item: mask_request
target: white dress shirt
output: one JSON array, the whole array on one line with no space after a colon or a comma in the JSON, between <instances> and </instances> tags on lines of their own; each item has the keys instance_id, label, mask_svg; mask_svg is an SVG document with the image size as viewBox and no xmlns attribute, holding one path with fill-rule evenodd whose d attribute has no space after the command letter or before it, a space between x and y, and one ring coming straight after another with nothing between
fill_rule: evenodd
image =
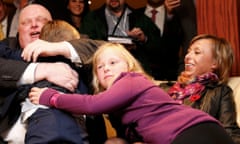
<instances>
[{"instance_id":1,"label":"white dress shirt","mask_svg":"<svg viewBox=\"0 0 240 144\"><path fill-rule=\"evenodd\" d=\"M162 5L154 9L157 11L156 16L155 23L160 30L161 32L161 36L164 30L165 16L165 9L164 5ZM145 15L151 18L152 16L152 12L151 12L154 8L149 5L147 5L145 11Z\"/></svg>"}]
</instances>

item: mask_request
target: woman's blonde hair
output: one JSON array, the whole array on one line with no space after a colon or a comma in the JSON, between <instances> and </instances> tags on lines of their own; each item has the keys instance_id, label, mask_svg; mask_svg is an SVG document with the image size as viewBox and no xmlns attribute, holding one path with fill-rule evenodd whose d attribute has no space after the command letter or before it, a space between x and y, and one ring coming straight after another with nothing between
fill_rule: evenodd
<instances>
[{"instance_id":1,"label":"woman's blonde hair","mask_svg":"<svg viewBox=\"0 0 240 144\"><path fill-rule=\"evenodd\" d=\"M94 88L94 92L97 93L103 91L104 89L100 84L98 79L97 76L97 69L96 67L98 62L97 61L99 57L102 53L104 50L108 49L112 49L119 53L119 54L126 62L128 66L128 71L131 72L135 72L140 73L147 77L148 79L153 80L153 78L145 72L141 65L129 52L123 45L115 43L106 43L102 45L101 45L98 49L94 54L92 58L93 70L93 78L92 83Z\"/></svg>"},{"instance_id":2,"label":"woman's blonde hair","mask_svg":"<svg viewBox=\"0 0 240 144\"><path fill-rule=\"evenodd\" d=\"M234 58L233 51L231 45L228 41L223 38L218 37L213 35L206 34L202 34L193 38L191 42L190 41L190 46L194 43L199 40L206 39L211 40L212 44L212 51L213 57L216 61L217 63L217 67L213 72L218 76L219 80L219 84L226 84L230 75L231 70ZM179 76L178 81L184 81L184 72Z\"/></svg>"},{"instance_id":3,"label":"woman's blonde hair","mask_svg":"<svg viewBox=\"0 0 240 144\"><path fill-rule=\"evenodd\" d=\"M45 24L42 29L39 37L40 39L52 42L67 41L75 39L79 39L80 38L80 34L77 30L76 28L75 28L71 25L65 21L61 20L52 20Z\"/></svg>"}]
</instances>

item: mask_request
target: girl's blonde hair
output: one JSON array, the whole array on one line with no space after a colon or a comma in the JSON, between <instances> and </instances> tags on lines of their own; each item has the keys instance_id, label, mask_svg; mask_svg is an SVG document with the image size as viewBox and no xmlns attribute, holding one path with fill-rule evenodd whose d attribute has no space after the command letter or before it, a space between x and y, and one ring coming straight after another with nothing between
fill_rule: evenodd
<instances>
[{"instance_id":1,"label":"girl's blonde hair","mask_svg":"<svg viewBox=\"0 0 240 144\"><path fill-rule=\"evenodd\" d=\"M148 79L153 80L153 78L145 72L141 65L129 52L123 45L115 43L106 43L102 45L98 48L98 49L94 54L92 59L93 69L93 78L92 82L95 94L96 93L103 91L104 89L100 84L98 79L97 76L97 67L96 69L97 64L97 60L100 55L101 55L104 50L108 49L112 49L116 51L126 62L128 66L128 71L131 72L135 72L140 73L147 77Z\"/></svg>"},{"instance_id":2,"label":"girl's blonde hair","mask_svg":"<svg viewBox=\"0 0 240 144\"><path fill-rule=\"evenodd\" d=\"M211 40L212 42L212 51L213 57L216 61L217 63L217 67L213 72L218 76L219 80L219 84L226 84L230 75L231 70L234 58L233 51L231 45L228 41L223 38L220 38L213 35L206 34L202 34L193 38L189 45L191 45L197 41L199 40L206 39ZM183 82L188 80L187 76L184 75L184 72L182 72L182 74L178 77L178 81Z\"/></svg>"}]
</instances>

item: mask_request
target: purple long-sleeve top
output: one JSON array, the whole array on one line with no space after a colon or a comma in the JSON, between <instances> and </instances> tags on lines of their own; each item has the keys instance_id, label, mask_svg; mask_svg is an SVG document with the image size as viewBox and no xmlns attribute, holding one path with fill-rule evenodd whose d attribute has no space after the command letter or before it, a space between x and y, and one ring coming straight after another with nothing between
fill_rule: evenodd
<instances>
[{"instance_id":1,"label":"purple long-sleeve top","mask_svg":"<svg viewBox=\"0 0 240 144\"><path fill-rule=\"evenodd\" d=\"M136 121L138 125L136 128L137 132L141 135L146 143L153 144L170 144L179 133L188 128L196 124L203 122L212 122L219 123L216 120L207 114L199 110L193 109L187 106L181 105L177 102L171 99L171 97L160 88L140 74L130 72L132 73L122 73L115 81L111 88L105 91L95 95L66 94L60 94L56 91L52 89L48 89L44 91L40 99L40 103L49 106L53 106L60 109L63 109L72 113L83 114L90 114L113 113L121 114L121 120L123 124L129 124Z\"/></svg>"}]
</instances>

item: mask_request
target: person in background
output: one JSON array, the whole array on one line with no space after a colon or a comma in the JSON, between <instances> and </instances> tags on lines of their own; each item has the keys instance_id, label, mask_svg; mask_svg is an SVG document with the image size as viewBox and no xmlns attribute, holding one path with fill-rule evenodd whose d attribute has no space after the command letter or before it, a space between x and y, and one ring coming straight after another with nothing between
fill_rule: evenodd
<instances>
[{"instance_id":1,"label":"person in background","mask_svg":"<svg viewBox=\"0 0 240 144\"><path fill-rule=\"evenodd\" d=\"M152 72L149 66L150 61L149 60L152 55L159 49L158 45L161 45L159 40L160 38L160 32L151 20L145 15L134 10L127 5L125 0L106 0L104 5L98 9L91 11L84 19L80 31L81 34L85 34L89 36L89 38L97 40L102 40L120 43L125 44L126 48L140 61L145 69L150 73Z\"/></svg>"},{"instance_id":2,"label":"person in background","mask_svg":"<svg viewBox=\"0 0 240 144\"><path fill-rule=\"evenodd\" d=\"M7 29L6 27L7 25L7 14L8 16L7 8L6 4L1 0L0 3L0 40L3 40L7 35L7 31L6 33Z\"/></svg>"},{"instance_id":3,"label":"person in background","mask_svg":"<svg viewBox=\"0 0 240 144\"><path fill-rule=\"evenodd\" d=\"M12 20L10 29L9 33L9 37L16 37L18 32L18 26L19 14L22 8L28 4L30 4L35 0L13 0L13 4L15 7L15 8Z\"/></svg>"},{"instance_id":4,"label":"person in background","mask_svg":"<svg viewBox=\"0 0 240 144\"><path fill-rule=\"evenodd\" d=\"M170 13L167 10L167 5L165 5L165 3L170 0L147 0L147 2L146 6L138 9L138 11L146 15L147 16L152 19L152 20L161 32L161 36L158 40L162 42L158 44L158 52L153 53L152 58L151 56L152 65L150 65L152 70L152 75L158 80L164 80L173 81L177 79L177 74L179 63L179 54L182 42L183 35L180 20L178 16ZM176 7L181 4L179 4L181 0L173 0L176 1Z\"/></svg>"},{"instance_id":5,"label":"person in background","mask_svg":"<svg viewBox=\"0 0 240 144\"><path fill-rule=\"evenodd\" d=\"M171 16L178 17L182 29L181 50L179 54L180 59L179 61L178 74L180 74L184 69L184 58L187 52L189 44L191 41L193 37L197 35L197 24L196 7L195 0L165 0L164 4L165 4L167 11L170 15L171 18Z\"/></svg>"},{"instance_id":6,"label":"person in background","mask_svg":"<svg viewBox=\"0 0 240 144\"><path fill-rule=\"evenodd\" d=\"M11 5L2 0L0 0L0 40L4 40L3 39L8 37L9 35L9 33L10 29L13 16L14 12L13 8L10 6Z\"/></svg>"},{"instance_id":7,"label":"person in background","mask_svg":"<svg viewBox=\"0 0 240 144\"><path fill-rule=\"evenodd\" d=\"M230 136L232 137L236 144L240 144L240 130L236 122L236 112L232 89L227 85L228 80L233 61L233 53L232 48L229 42L222 38L217 37L213 35L202 34L194 37L190 44L188 51L185 57L185 70L180 74L176 83L170 88L168 92L173 99L180 103L187 105L189 105L194 108L199 109L209 114L221 122L222 125Z\"/></svg>"},{"instance_id":8,"label":"person in background","mask_svg":"<svg viewBox=\"0 0 240 144\"><path fill-rule=\"evenodd\" d=\"M188 143L203 144L201 143L210 144L216 143L221 144L232 144L234 143L231 138L226 132L217 120L213 118L204 112L189 107L181 104L171 98L169 95L156 85L152 77L146 74L140 64L121 44L107 43L98 48L92 58L93 68L93 81L92 83L95 89L95 95L63 94L51 88L32 88L29 94L29 97L32 102L36 104L42 104L71 112L77 114L92 114L107 113L113 115L121 120L122 124L127 126L126 136L132 136L134 135L139 137L139 141L147 143L156 144L162 143L169 144L184 144Z\"/></svg>"},{"instance_id":9,"label":"person in background","mask_svg":"<svg viewBox=\"0 0 240 144\"><path fill-rule=\"evenodd\" d=\"M161 32L161 39L162 43L158 46L159 52L154 53L152 57L153 64L152 65L152 69L153 73L151 74L159 80L175 81L179 73L182 69L182 63L181 65L182 58L186 54L186 50L188 45L190 41L196 34L196 18L195 20L196 15L194 7L192 0L147 0L146 6L137 10L149 17L154 22Z\"/></svg>"},{"instance_id":10,"label":"person in background","mask_svg":"<svg viewBox=\"0 0 240 144\"><path fill-rule=\"evenodd\" d=\"M88 0L67 0L66 3L68 16L69 16L67 20L66 21L70 23L72 25L77 29L79 30L81 26L81 24L84 18L89 11L89 7Z\"/></svg>"}]
</instances>

